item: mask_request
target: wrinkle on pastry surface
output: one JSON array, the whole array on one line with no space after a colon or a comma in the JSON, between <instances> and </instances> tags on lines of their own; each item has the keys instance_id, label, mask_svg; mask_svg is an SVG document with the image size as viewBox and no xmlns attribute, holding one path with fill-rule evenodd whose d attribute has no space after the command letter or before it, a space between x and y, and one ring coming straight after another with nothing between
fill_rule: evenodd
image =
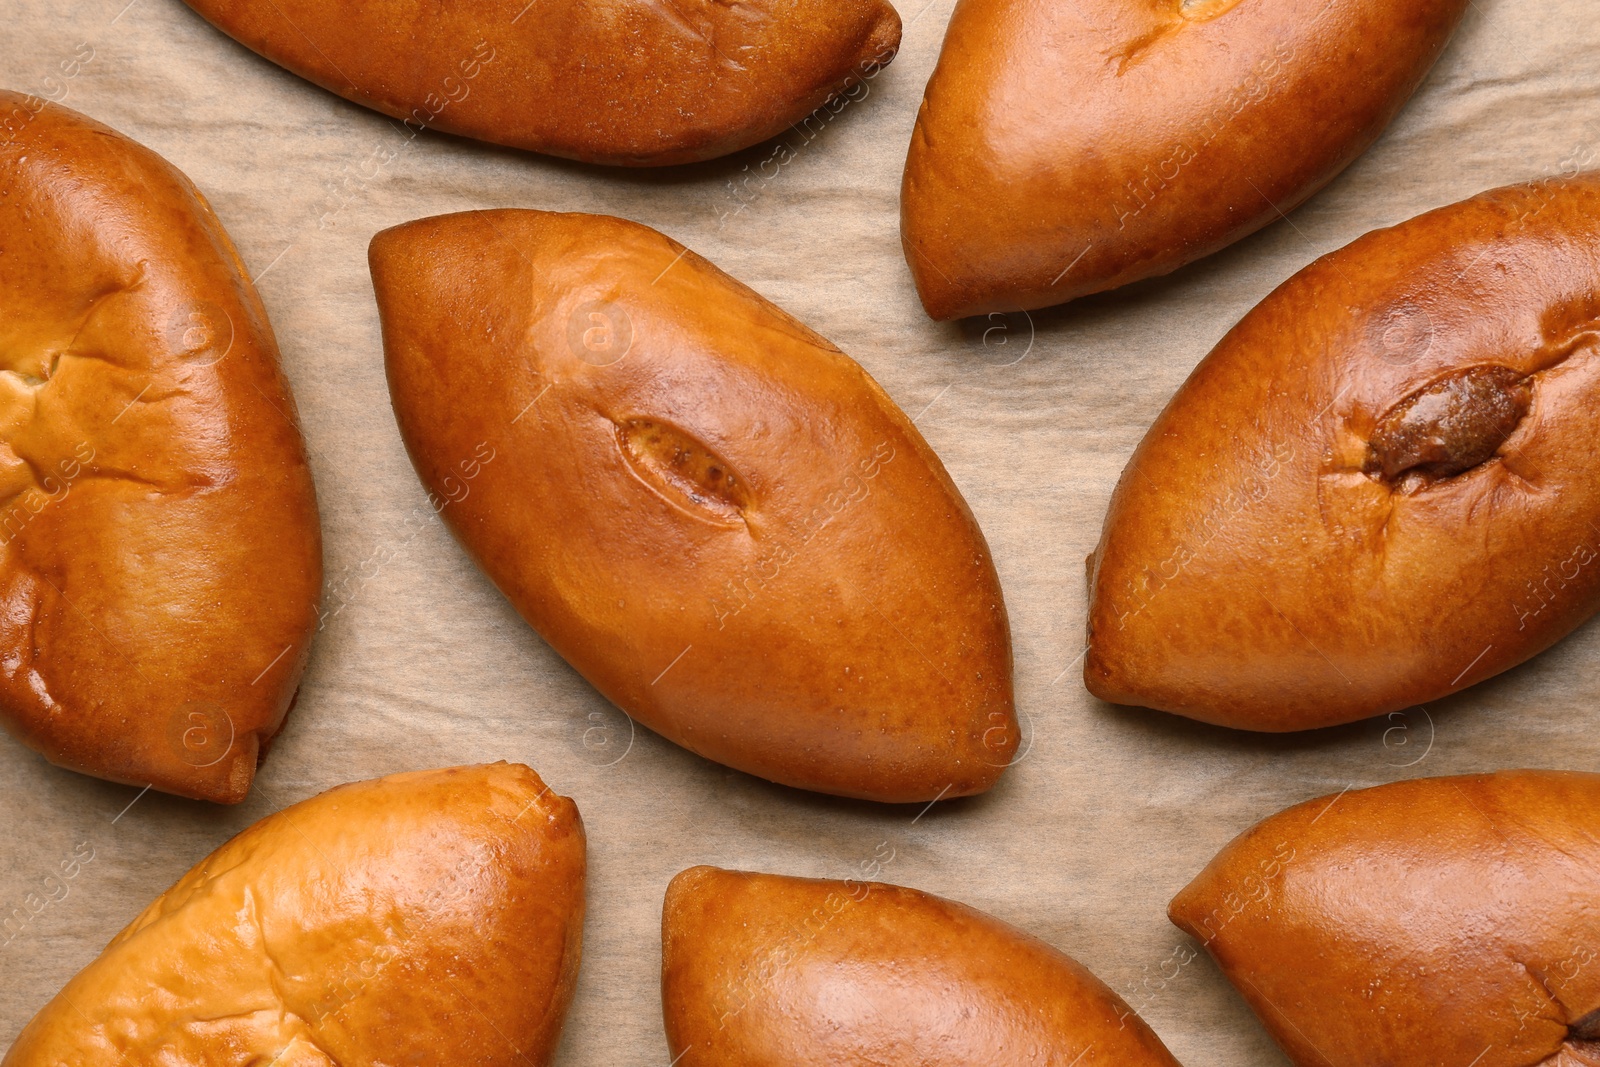
<instances>
[{"instance_id":1,"label":"wrinkle on pastry surface","mask_svg":"<svg viewBox=\"0 0 1600 1067\"><path fill-rule=\"evenodd\" d=\"M321 582L320 529L305 449L266 313L217 217L190 181L153 152L67 108L1 92L0 102L24 117L0 144L0 234L6 253L0 265L0 717L14 734L57 764L116 781L227 803L244 799L264 747L280 729L309 652Z\"/></svg>"},{"instance_id":2,"label":"wrinkle on pastry surface","mask_svg":"<svg viewBox=\"0 0 1600 1067\"><path fill-rule=\"evenodd\" d=\"M28 1024L4 1060L4 1067L154 1063L192 1065L455 1063L546 1065L552 1056L580 962L586 859L582 824L572 800L557 796L526 766L501 763L403 774L342 786L269 816L228 842L155 901Z\"/></svg>"}]
</instances>

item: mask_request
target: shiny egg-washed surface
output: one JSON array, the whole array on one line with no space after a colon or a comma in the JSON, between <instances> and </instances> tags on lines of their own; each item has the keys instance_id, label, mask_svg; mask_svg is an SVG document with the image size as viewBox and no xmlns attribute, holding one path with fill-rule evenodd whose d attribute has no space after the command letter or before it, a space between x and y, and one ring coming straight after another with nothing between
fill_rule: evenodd
<instances>
[{"instance_id":1,"label":"shiny egg-washed surface","mask_svg":"<svg viewBox=\"0 0 1600 1067\"><path fill-rule=\"evenodd\" d=\"M321 583L321 542L315 498L294 405L266 314L221 224L191 182L154 153L75 111L0 91L0 723L58 765L121 782L214 801L239 802L248 792L260 756L283 722L308 655Z\"/></svg>"},{"instance_id":2,"label":"shiny egg-washed surface","mask_svg":"<svg viewBox=\"0 0 1600 1067\"><path fill-rule=\"evenodd\" d=\"M1060 951L973 908L912 889L869 881L809 879L697 867L678 874L667 890L663 918L662 1000L670 1052L680 1067L811 1067L967 1067L980 1063L1025 1067L1179 1067L1159 1039L1133 1010L1087 970Z\"/></svg>"},{"instance_id":3,"label":"shiny egg-washed surface","mask_svg":"<svg viewBox=\"0 0 1600 1067\"><path fill-rule=\"evenodd\" d=\"M1367 236L1307 267L1250 312L1201 363L1152 426L1119 481L1092 564L1086 685L1101 699L1165 710L1225 726L1278 732L1328 726L1430 702L1516 666L1565 636L1600 607L1600 455L1600 172L1495 190Z\"/></svg>"},{"instance_id":4,"label":"shiny egg-washed surface","mask_svg":"<svg viewBox=\"0 0 1600 1067\"><path fill-rule=\"evenodd\" d=\"M937 319L1044 307L1172 271L1278 220L1331 180L1379 136L1431 68L1467 8L1467 0L1422 0L1399 6L1382 0L1095 0L1071 4L1036 0L961 0L951 19L940 61L927 87L905 167L901 206L905 255L927 313Z\"/></svg>"},{"instance_id":5,"label":"shiny egg-washed surface","mask_svg":"<svg viewBox=\"0 0 1600 1067\"><path fill-rule=\"evenodd\" d=\"M911 422L854 360L781 310L666 236L639 224L602 216L510 210L436 216L379 233L370 249L394 412L416 468L454 532L529 623L606 696L649 728L708 758L789 786L897 803L971 795L991 788L1018 752L1009 629L998 578L981 532L947 472Z\"/></svg>"},{"instance_id":6,"label":"shiny egg-washed surface","mask_svg":"<svg viewBox=\"0 0 1600 1067\"><path fill-rule=\"evenodd\" d=\"M1262 821L1231 843L1170 904L1173 922L1202 942L1297 1067L1458 1064L1482 1067L1593 1067L1600 1057L1600 775L1535 771L1412 780L1308 801Z\"/></svg>"},{"instance_id":7,"label":"shiny egg-washed surface","mask_svg":"<svg viewBox=\"0 0 1600 1067\"><path fill-rule=\"evenodd\" d=\"M900 44L901 18L885 0L562 0L419 3L395 0L346 5L317 0L187 0L206 19L259 54L341 96L412 124L582 161L636 166L681 163L714 158L762 141L803 120L833 94L861 81L892 59Z\"/></svg>"},{"instance_id":8,"label":"shiny egg-washed surface","mask_svg":"<svg viewBox=\"0 0 1600 1067\"><path fill-rule=\"evenodd\" d=\"M587 851L582 824L573 801L554 795L526 765L498 764L401 774L339 787L265 818L217 850L147 908L28 1025L3 1061L3 1067L112 1067L149 1064L177 1067L375 1067L406 1064L549 1065L579 970Z\"/></svg>"}]
</instances>

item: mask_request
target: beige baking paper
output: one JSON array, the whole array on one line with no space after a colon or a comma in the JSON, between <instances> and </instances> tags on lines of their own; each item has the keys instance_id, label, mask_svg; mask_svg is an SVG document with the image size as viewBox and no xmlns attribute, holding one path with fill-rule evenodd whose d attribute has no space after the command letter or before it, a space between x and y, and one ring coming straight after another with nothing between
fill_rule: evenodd
<instances>
[{"instance_id":1,"label":"beige baking paper","mask_svg":"<svg viewBox=\"0 0 1600 1067\"><path fill-rule=\"evenodd\" d=\"M591 879L582 976L558 1061L564 1067L668 1066L658 1001L661 893L674 873L698 862L818 876L857 876L876 858L885 879L948 895L990 912L1071 953L1131 1001L1186 1064L1227 1067L1285 1062L1213 965L1165 920L1166 901L1232 836L1259 818L1306 798L1413 776L1524 766L1594 769L1599 755L1600 630L1591 624L1528 666L1425 710L1318 734L1272 738L1236 734L1091 700L1078 680L1085 608L1083 567L1117 476L1150 421L1197 361L1246 310L1310 260L1366 232L1499 184L1553 174L1574 159L1600 160L1600 26L1589 0L1476 0L1440 64L1380 143L1292 218L1174 277L1027 317L938 326L921 314L898 243L897 200L904 151L954 0L905 9L905 49L864 96L801 133L718 162L650 174L593 168L427 133L409 141L396 123L324 92L244 50L174 0L0 0L0 85L60 100L156 149L200 185L236 241L270 311L309 440L326 536L329 618L315 645L298 706L245 805L229 811L63 773L0 737L0 914L29 916L0 937L0 1047L155 894L252 820L339 783L414 768L505 759L526 762L579 804L590 836ZM787 309L857 358L917 422L970 502L992 546L1012 617L1018 702L1031 739L1025 756L990 795L918 811L809 796L721 768L630 725L527 628L432 516L402 448L388 405L365 248L374 231L426 214L503 205L613 213L661 228Z\"/></svg>"}]
</instances>

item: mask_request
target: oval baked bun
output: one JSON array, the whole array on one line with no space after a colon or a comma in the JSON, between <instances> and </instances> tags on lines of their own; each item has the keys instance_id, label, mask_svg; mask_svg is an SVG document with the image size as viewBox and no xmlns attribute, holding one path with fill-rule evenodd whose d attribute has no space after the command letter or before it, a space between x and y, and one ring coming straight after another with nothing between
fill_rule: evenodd
<instances>
[{"instance_id":1,"label":"oval baked bun","mask_svg":"<svg viewBox=\"0 0 1600 1067\"><path fill-rule=\"evenodd\" d=\"M266 745L280 728L306 663L321 585L320 529L305 449L267 315L225 231L195 186L158 155L84 116L41 100L0 91L0 466L0 723L60 766L121 782L224 803L245 798Z\"/></svg>"},{"instance_id":2,"label":"oval baked bun","mask_svg":"<svg viewBox=\"0 0 1600 1067\"><path fill-rule=\"evenodd\" d=\"M642 225L604 216L501 210L428 218L377 234L370 251L395 416L414 464L453 532L529 623L602 693L649 728L704 756L776 782L841 795L904 803L980 793L996 781L1017 750L1009 631L1001 590L984 538L948 474L914 426L861 367L821 337L683 246Z\"/></svg>"},{"instance_id":3,"label":"oval baked bun","mask_svg":"<svg viewBox=\"0 0 1600 1067\"><path fill-rule=\"evenodd\" d=\"M1231 727L1277 731L1329 726L1432 701L1519 664L1563 637L1600 607L1600 219L1600 176L1585 175L1496 190L1369 235L1305 268L1249 313L1201 363L1153 425L1119 481L1092 565L1086 684L1101 699L1156 708Z\"/></svg>"},{"instance_id":4,"label":"oval baked bun","mask_svg":"<svg viewBox=\"0 0 1600 1067\"><path fill-rule=\"evenodd\" d=\"M1403 782L1309 801L1262 821L1228 845L1172 903L1169 914L1178 926L1202 941L1284 1051L1298 1067L1356 1064L1472 1064L1478 1067L1580 1067L1600 1063L1600 853L1600 774L1521 771Z\"/></svg>"},{"instance_id":5,"label":"oval baked bun","mask_svg":"<svg viewBox=\"0 0 1600 1067\"><path fill-rule=\"evenodd\" d=\"M333 1067L337 1064L471 1064L491 1067L550 1064L578 972L584 909L585 839L577 809L524 765L500 764L408 773L342 786L269 816L228 842L157 899L27 1025L0 1067L127 1067L131 1064L274 1064L284 1067Z\"/></svg>"},{"instance_id":6,"label":"oval baked bun","mask_svg":"<svg viewBox=\"0 0 1600 1067\"><path fill-rule=\"evenodd\" d=\"M635 166L683 163L720 157L779 134L843 90L853 93L892 59L900 43L901 18L886 0L753 0L737 3L659 3L642 0L485 0L469 4L418 5L410 0L377 0L353 5L314 0L186 0L206 19L250 49L332 92L406 122L413 132L427 127L495 143L590 162Z\"/></svg>"},{"instance_id":7,"label":"oval baked bun","mask_svg":"<svg viewBox=\"0 0 1600 1067\"><path fill-rule=\"evenodd\" d=\"M833 1067L1070 1067L1075 1064L1177 1067L1174 1058L1139 1016L1085 968L1045 943L965 905L910 889L873 882L817 880L698 867L679 873L668 888L664 905L662 995L669 1052L679 1067L810 1067L824 1063Z\"/></svg>"},{"instance_id":8,"label":"oval baked bun","mask_svg":"<svg viewBox=\"0 0 1600 1067\"><path fill-rule=\"evenodd\" d=\"M901 203L905 253L925 309L935 319L1044 307L1172 271L1274 222L1320 189L1374 141L1421 82L1466 10L1468 0L1086 0L1073 3L959 0L922 104L906 164Z\"/></svg>"}]
</instances>

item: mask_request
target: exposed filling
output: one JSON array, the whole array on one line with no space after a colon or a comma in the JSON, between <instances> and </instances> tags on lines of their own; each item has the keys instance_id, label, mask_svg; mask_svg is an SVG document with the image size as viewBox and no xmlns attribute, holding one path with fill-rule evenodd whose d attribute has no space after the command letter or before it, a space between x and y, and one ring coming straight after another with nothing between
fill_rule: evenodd
<instances>
[{"instance_id":1,"label":"exposed filling","mask_svg":"<svg viewBox=\"0 0 1600 1067\"><path fill-rule=\"evenodd\" d=\"M1508 367L1488 365L1464 368L1411 394L1391 409L1379 422L1369 442L1363 472L1404 492L1413 492L1491 461L1527 414L1533 396L1526 376Z\"/></svg>"},{"instance_id":2,"label":"exposed filling","mask_svg":"<svg viewBox=\"0 0 1600 1067\"><path fill-rule=\"evenodd\" d=\"M1600 1042L1600 1008L1570 1024L1568 1040L1580 1042Z\"/></svg>"}]
</instances>

